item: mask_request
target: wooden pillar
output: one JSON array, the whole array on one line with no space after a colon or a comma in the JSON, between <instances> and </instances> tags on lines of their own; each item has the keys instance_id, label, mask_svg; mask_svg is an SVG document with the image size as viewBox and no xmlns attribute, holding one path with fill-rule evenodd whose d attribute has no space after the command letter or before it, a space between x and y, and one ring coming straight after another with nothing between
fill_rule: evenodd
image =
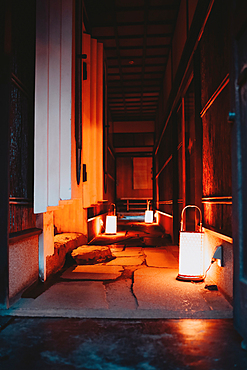
<instances>
[{"instance_id":1,"label":"wooden pillar","mask_svg":"<svg viewBox=\"0 0 247 370\"><path fill-rule=\"evenodd\" d=\"M182 99L182 195L183 207L187 206L186 205L186 141L185 134L186 136L185 123L185 105L184 96Z\"/></svg>"},{"instance_id":2,"label":"wooden pillar","mask_svg":"<svg viewBox=\"0 0 247 370\"><path fill-rule=\"evenodd\" d=\"M1 123L0 148L0 171L1 175L0 188L0 237L0 308L9 308L9 303L8 295L9 289L9 275L8 271L9 265L8 261L9 215L9 125L10 103L10 86L11 82L10 65L11 39L11 13L10 6L8 1L3 1L1 5L0 18L3 32L1 32L0 39L0 59L1 63L0 74L0 101Z\"/></svg>"},{"instance_id":3,"label":"wooden pillar","mask_svg":"<svg viewBox=\"0 0 247 370\"><path fill-rule=\"evenodd\" d=\"M173 170L172 174L173 178L173 242L174 244L178 244L179 240L179 212L178 206L179 184L179 180L178 159L178 149L177 151L178 143L178 138L177 119L176 114L173 114L172 119L172 162Z\"/></svg>"},{"instance_id":4,"label":"wooden pillar","mask_svg":"<svg viewBox=\"0 0 247 370\"><path fill-rule=\"evenodd\" d=\"M199 46L194 55L194 78L195 100L195 158L195 164L194 162L195 170L195 204L202 210L202 144L203 146L202 137L202 120L200 115L201 109L201 94L200 71L200 51Z\"/></svg>"}]
</instances>

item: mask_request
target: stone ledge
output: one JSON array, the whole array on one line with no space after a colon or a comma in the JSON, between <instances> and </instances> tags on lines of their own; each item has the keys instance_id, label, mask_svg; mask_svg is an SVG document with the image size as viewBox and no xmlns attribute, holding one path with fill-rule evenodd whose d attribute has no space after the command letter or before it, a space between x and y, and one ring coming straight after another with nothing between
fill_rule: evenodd
<instances>
[{"instance_id":1,"label":"stone ledge","mask_svg":"<svg viewBox=\"0 0 247 370\"><path fill-rule=\"evenodd\" d=\"M76 248L81 245L87 241L87 237L80 233L61 233L63 234L58 234L54 236L54 254L46 257L46 271L47 277L59 271L64 265L66 259L66 255Z\"/></svg>"},{"instance_id":2,"label":"stone ledge","mask_svg":"<svg viewBox=\"0 0 247 370\"><path fill-rule=\"evenodd\" d=\"M26 229L18 232L10 233L9 236L9 244L13 244L17 242L21 241L25 239L30 238L34 236L39 235L42 233L42 230L38 228L32 228L30 229Z\"/></svg>"}]
</instances>

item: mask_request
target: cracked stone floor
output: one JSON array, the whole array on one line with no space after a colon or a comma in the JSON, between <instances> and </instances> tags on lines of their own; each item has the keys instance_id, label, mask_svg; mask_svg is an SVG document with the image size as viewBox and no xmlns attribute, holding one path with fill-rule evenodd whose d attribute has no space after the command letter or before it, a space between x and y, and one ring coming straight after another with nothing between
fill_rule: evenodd
<instances>
[{"instance_id":1,"label":"cracked stone floor","mask_svg":"<svg viewBox=\"0 0 247 370\"><path fill-rule=\"evenodd\" d=\"M178 246L172 245L170 241L155 224L149 225L142 223L119 222L117 235L110 236L101 233L92 243L99 245L110 245L112 253L115 258L109 262L92 265L85 265L71 266L46 283L40 288L26 294L6 312L1 314L16 316L36 316L57 317L125 319L159 318L163 319L170 318L176 319L183 318L202 318L207 319L232 318L232 307L219 291L209 291L204 288L206 283L210 284L209 279L201 283L182 282L175 279L178 273Z\"/></svg>"},{"instance_id":2,"label":"cracked stone floor","mask_svg":"<svg viewBox=\"0 0 247 370\"><path fill-rule=\"evenodd\" d=\"M110 245L115 258L111 262L88 266L72 266L63 270L60 274L33 290L29 290L13 307L0 317L0 370L33 370L71 370L76 369L91 370L184 370L188 369L217 370L247 370L247 353L241 349L242 338L234 329L232 317L232 308L218 291L209 291L203 288L210 281L195 284L177 281L178 265L178 247L172 245L169 241L155 225L149 227L142 224L129 225L122 223L116 236L101 235L92 243L102 245Z\"/></svg>"}]
</instances>

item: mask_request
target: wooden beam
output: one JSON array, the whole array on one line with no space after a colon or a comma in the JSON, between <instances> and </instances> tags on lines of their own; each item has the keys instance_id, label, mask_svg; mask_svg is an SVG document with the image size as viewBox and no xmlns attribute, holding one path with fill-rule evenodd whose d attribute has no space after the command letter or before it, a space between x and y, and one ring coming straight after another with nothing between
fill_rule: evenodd
<instances>
[{"instance_id":1,"label":"wooden beam","mask_svg":"<svg viewBox=\"0 0 247 370\"><path fill-rule=\"evenodd\" d=\"M172 37L172 33L170 32L168 33L147 34L147 38L159 38L168 37ZM115 38L115 36L110 35L102 36L101 34L97 35L97 31L96 33L93 33L93 37L98 38L96 39L100 41L103 40L114 40ZM134 39L138 39L143 38L143 35L135 34L133 35L126 35L118 36L120 40L124 39L129 40Z\"/></svg>"}]
</instances>

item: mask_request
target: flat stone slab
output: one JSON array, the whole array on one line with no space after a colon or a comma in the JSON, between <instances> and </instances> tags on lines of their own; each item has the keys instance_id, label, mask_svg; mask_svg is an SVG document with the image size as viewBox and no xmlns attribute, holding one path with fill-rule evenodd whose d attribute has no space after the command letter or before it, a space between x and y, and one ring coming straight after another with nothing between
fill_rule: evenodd
<instances>
[{"instance_id":1,"label":"flat stone slab","mask_svg":"<svg viewBox=\"0 0 247 370\"><path fill-rule=\"evenodd\" d=\"M115 282L111 283L105 285L107 302L110 310L119 309L135 310L137 307L137 303L134 296L133 295L131 290L132 280L130 279L122 279Z\"/></svg>"},{"instance_id":2,"label":"flat stone slab","mask_svg":"<svg viewBox=\"0 0 247 370\"><path fill-rule=\"evenodd\" d=\"M163 237L159 236L161 237L144 237L143 241L145 245L155 247L165 246L170 244L170 240L167 238Z\"/></svg>"},{"instance_id":3,"label":"flat stone slab","mask_svg":"<svg viewBox=\"0 0 247 370\"><path fill-rule=\"evenodd\" d=\"M127 249L123 251L112 251L113 256L118 257L137 257L144 256L144 254L142 250L137 250L135 251L134 249L132 250Z\"/></svg>"},{"instance_id":4,"label":"flat stone slab","mask_svg":"<svg viewBox=\"0 0 247 370\"><path fill-rule=\"evenodd\" d=\"M113 266L101 265L80 265L78 266L69 268L69 269L64 272L60 277L64 279L77 280L114 280L121 276L122 272L124 271L122 267Z\"/></svg>"},{"instance_id":5,"label":"flat stone slab","mask_svg":"<svg viewBox=\"0 0 247 370\"><path fill-rule=\"evenodd\" d=\"M136 253L143 252L143 248L139 246L135 247L131 247L133 246L129 247L126 247L125 250L126 252L133 253L131 252Z\"/></svg>"},{"instance_id":6,"label":"flat stone slab","mask_svg":"<svg viewBox=\"0 0 247 370\"><path fill-rule=\"evenodd\" d=\"M179 271L170 269L153 268L147 267L149 268L140 268L134 272L134 281L133 290L138 302L138 309L161 310L184 313L192 317L196 314L198 318L202 312L202 316L204 316L203 312L211 312L211 311L232 313L232 307L218 291L210 291L211 295L204 289L205 283L199 284L175 280L178 272Z\"/></svg>"},{"instance_id":7,"label":"flat stone slab","mask_svg":"<svg viewBox=\"0 0 247 370\"><path fill-rule=\"evenodd\" d=\"M135 257L118 257L115 259L111 261L106 263L107 266L133 266L142 265L145 259L144 256L137 257L133 256Z\"/></svg>"},{"instance_id":8,"label":"flat stone slab","mask_svg":"<svg viewBox=\"0 0 247 370\"><path fill-rule=\"evenodd\" d=\"M174 256L172 252L168 249L162 248L157 249L153 248L146 248L145 247L144 252L146 256L146 262L147 266L152 267L163 267L175 269L178 269L178 261Z\"/></svg>"},{"instance_id":9,"label":"flat stone slab","mask_svg":"<svg viewBox=\"0 0 247 370\"><path fill-rule=\"evenodd\" d=\"M108 305L106 299L106 294L103 282L95 281L80 281L78 282L73 281L69 282L64 282L58 283L52 286L38 297L35 299L22 299L18 301L14 308L29 311L40 311L45 310L48 312L55 309L59 310L92 309L108 309Z\"/></svg>"},{"instance_id":10,"label":"flat stone slab","mask_svg":"<svg viewBox=\"0 0 247 370\"><path fill-rule=\"evenodd\" d=\"M125 241L131 239L131 236L128 235L127 236L125 231L119 231L121 232L117 232L117 234L111 234L113 235L105 234L101 234L96 237L93 241L94 245L105 245L117 243L125 243Z\"/></svg>"},{"instance_id":11,"label":"flat stone slab","mask_svg":"<svg viewBox=\"0 0 247 370\"><path fill-rule=\"evenodd\" d=\"M124 250L125 245L123 244L124 245L118 244L112 244L114 245L110 245L110 248L113 255L115 252L120 252Z\"/></svg>"},{"instance_id":12,"label":"flat stone slab","mask_svg":"<svg viewBox=\"0 0 247 370\"><path fill-rule=\"evenodd\" d=\"M112 258L112 254L109 246L88 245L82 245L75 249L71 252L71 255L78 265L83 265L91 262L92 263L106 261Z\"/></svg>"}]
</instances>

